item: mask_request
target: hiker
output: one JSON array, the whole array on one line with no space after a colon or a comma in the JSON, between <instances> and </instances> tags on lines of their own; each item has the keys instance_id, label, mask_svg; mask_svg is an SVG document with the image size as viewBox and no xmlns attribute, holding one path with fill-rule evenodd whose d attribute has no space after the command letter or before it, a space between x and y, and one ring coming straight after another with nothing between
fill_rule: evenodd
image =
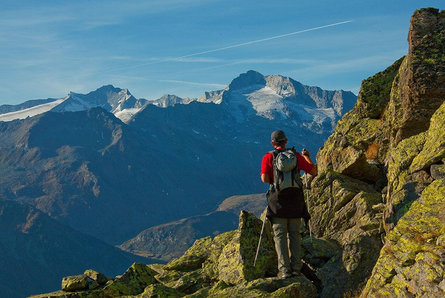
<instances>
[{"instance_id":1,"label":"hiker","mask_svg":"<svg viewBox=\"0 0 445 298\"><path fill-rule=\"evenodd\" d=\"M313 176L317 176L317 168L310 158L309 150L303 149L301 154L297 153L294 148L286 148L287 138L284 132L280 130L276 130L271 135L271 140L274 150L264 155L261 168L261 179L264 183L268 183L270 187L267 194L268 204L266 216L271 221L274 234L275 247L278 257L278 278L287 278L300 273L302 266L300 254L301 248L301 243L300 226L302 217L307 222L310 217L304 199L303 186L300 177L300 169Z\"/></svg>"}]
</instances>

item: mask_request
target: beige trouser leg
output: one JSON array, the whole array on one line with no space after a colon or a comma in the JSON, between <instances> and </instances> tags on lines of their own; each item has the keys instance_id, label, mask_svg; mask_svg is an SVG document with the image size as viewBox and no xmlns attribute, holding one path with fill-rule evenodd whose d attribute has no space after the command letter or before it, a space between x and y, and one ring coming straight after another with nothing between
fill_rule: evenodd
<instances>
[{"instance_id":1,"label":"beige trouser leg","mask_svg":"<svg viewBox=\"0 0 445 298\"><path fill-rule=\"evenodd\" d=\"M290 262L291 268L293 272L300 272L302 265L300 253L301 253L301 237L300 232L301 218L293 218L288 220L288 228L289 242L290 258Z\"/></svg>"},{"instance_id":2,"label":"beige trouser leg","mask_svg":"<svg viewBox=\"0 0 445 298\"><path fill-rule=\"evenodd\" d=\"M301 220L294 218L290 219L286 218L279 218L275 217L271 219L274 233L275 248L278 256L278 266L279 274L289 274L293 271L299 272L301 268L300 247L301 237L299 233ZM289 255L289 250L290 252L290 258Z\"/></svg>"}]
</instances>

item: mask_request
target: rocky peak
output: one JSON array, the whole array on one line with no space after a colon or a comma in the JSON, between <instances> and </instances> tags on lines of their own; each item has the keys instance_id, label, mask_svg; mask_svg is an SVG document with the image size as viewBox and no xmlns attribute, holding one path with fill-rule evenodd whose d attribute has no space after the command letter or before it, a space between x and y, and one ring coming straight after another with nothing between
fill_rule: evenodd
<instances>
[{"instance_id":1,"label":"rocky peak","mask_svg":"<svg viewBox=\"0 0 445 298\"><path fill-rule=\"evenodd\" d=\"M236 78L230 83L229 87L230 91L237 90L257 85L262 85L262 86L266 85L266 81L264 76L258 72L251 70L247 72L242 74Z\"/></svg>"},{"instance_id":2,"label":"rocky peak","mask_svg":"<svg viewBox=\"0 0 445 298\"><path fill-rule=\"evenodd\" d=\"M299 83L294 81L288 77L284 77L279 75L268 75L270 76L266 76L266 86L270 87L273 90L278 94L284 97L291 96L296 94L296 90L294 84L295 83L302 85Z\"/></svg>"},{"instance_id":3,"label":"rocky peak","mask_svg":"<svg viewBox=\"0 0 445 298\"><path fill-rule=\"evenodd\" d=\"M184 100L181 98L175 95L165 94L160 98L152 102L151 103L159 107L165 108L167 107L174 106L177 104L182 104Z\"/></svg>"}]
</instances>

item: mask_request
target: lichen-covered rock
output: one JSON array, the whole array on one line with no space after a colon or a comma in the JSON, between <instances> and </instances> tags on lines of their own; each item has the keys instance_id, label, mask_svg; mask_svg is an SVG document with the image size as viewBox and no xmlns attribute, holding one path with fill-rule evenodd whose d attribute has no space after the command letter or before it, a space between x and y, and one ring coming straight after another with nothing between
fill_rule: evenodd
<instances>
[{"instance_id":1,"label":"lichen-covered rock","mask_svg":"<svg viewBox=\"0 0 445 298\"><path fill-rule=\"evenodd\" d=\"M410 137L401 141L394 150L391 150L388 159L388 185L386 197L386 206L384 216L384 229L388 232L392 229L399 219L408 209L411 203L417 199L425 187L431 182L425 174L423 180L420 173L413 175L409 172L409 167L413 160L421 151L426 137L426 133L420 133L420 134Z\"/></svg>"},{"instance_id":2,"label":"lichen-covered rock","mask_svg":"<svg viewBox=\"0 0 445 298\"><path fill-rule=\"evenodd\" d=\"M426 134L425 142L420 153L415 157L410 166L409 169L411 173L426 169L432 165L441 162L445 157L445 101L434 114L431 118L430 125L428 130Z\"/></svg>"},{"instance_id":3,"label":"lichen-covered rock","mask_svg":"<svg viewBox=\"0 0 445 298\"><path fill-rule=\"evenodd\" d=\"M421 197L412 204L409 210L399 221L395 227L387 236L387 242L384 247L362 294L363 297L387 296L408 297L412 296L437 297L444 296L443 281L445 273L445 244L443 236L445 232L445 178L433 182L423 191Z\"/></svg>"},{"instance_id":4,"label":"lichen-covered rock","mask_svg":"<svg viewBox=\"0 0 445 298\"><path fill-rule=\"evenodd\" d=\"M148 286L143 290L145 291L137 296L137 297L142 298L152 298L167 297L171 298L182 297L181 293L180 293L174 289L166 286L162 284L158 283L159 284L152 284Z\"/></svg>"},{"instance_id":5,"label":"lichen-covered rock","mask_svg":"<svg viewBox=\"0 0 445 298\"><path fill-rule=\"evenodd\" d=\"M244 286L246 289L251 290L255 289L267 293L271 293L272 297L317 297L317 290L315 286L303 275L299 275L294 277L286 279L280 279L275 277L271 278L267 278L257 279L248 283Z\"/></svg>"},{"instance_id":6,"label":"lichen-covered rock","mask_svg":"<svg viewBox=\"0 0 445 298\"><path fill-rule=\"evenodd\" d=\"M79 291L87 289L89 285L87 276L82 274L83 275L77 275L65 277L62 280L62 290L65 291L70 292Z\"/></svg>"},{"instance_id":7,"label":"lichen-covered rock","mask_svg":"<svg viewBox=\"0 0 445 298\"><path fill-rule=\"evenodd\" d=\"M331 170L358 179L368 182L375 182L383 178L382 166L377 166L384 163L388 145L387 126L385 122L381 119L385 109L389 102L392 83L402 61L402 59L400 59L385 70L363 81L357 103L352 111L348 112L337 124L335 131L328 139L319 151L317 155L317 162L320 172ZM375 148L376 152L369 156L368 152L370 147Z\"/></svg>"},{"instance_id":8,"label":"lichen-covered rock","mask_svg":"<svg viewBox=\"0 0 445 298\"><path fill-rule=\"evenodd\" d=\"M210 252L209 256L203 265L203 272L209 279L213 280L217 280L218 276L218 261L222 251L227 244L232 240L237 231L231 231L219 235L215 237L211 243L211 245L207 248Z\"/></svg>"},{"instance_id":9,"label":"lichen-covered rock","mask_svg":"<svg viewBox=\"0 0 445 298\"><path fill-rule=\"evenodd\" d=\"M304 250L304 260L308 263L314 268L317 267L319 268L331 259L337 255L341 254L341 246L336 241L313 237L305 237L302 241L302 246Z\"/></svg>"},{"instance_id":10,"label":"lichen-covered rock","mask_svg":"<svg viewBox=\"0 0 445 298\"><path fill-rule=\"evenodd\" d=\"M97 282L100 285L104 285L108 281L107 277L103 274L94 270L89 269L85 271L84 274L85 275L92 280Z\"/></svg>"},{"instance_id":11,"label":"lichen-covered rock","mask_svg":"<svg viewBox=\"0 0 445 298\"><path fill-rule=\"evenodd\" d=\"M196 240L192 247L191 247L179 258L173 260L166 265L163 269L170 270L175 270L186 271L193 270L201 268L203 263L207 259L211 252L208 248L210 247L212 241L211 237L207 237L200 239Z\"/></svg>"},{"instance_id":12,"label":"lichen-covered rock","mask_svg":"<svg viewBox=\"0 0 445 298\"><path fill-rule=\"evenodd\" d=\"M104 287L102 291L105 296L113 296L132 295L136 295L142 293L147 286L153 284L157 283L157 281L154 277L157 273L146 265L145 264L135 263L121 276L109 283Z\"/></svg>"},{"instance_id":13,"label":"lichen-covered rock","mask_svg":"<svg viewBox=\"0 0 445 298\"><path fill-rule=\"evenodd\" d=\"M402 64L399 71L398 76L393 87L391 101L388 110L388 119L390 123L390 139L391 147L395 148L400 141L411 136L416 135L427 130L430 118L443 102L445 95L445 53L445 15L437 9L429 8L417 10L413 15L411 19L409 34L409 53Z\"/></svg>"},{"instance_id":14,"label":"lichen-covered rock","mask_svg":"<svg viewBox=\"0 0 445 298\"><path fill-rule=\"evenodd\" d=\"M341 297L345 293L354 290L366 281L378 257L379 251L382 245L380 238L383 231L381 227L381 215L378 208L372 208L382 203L382 196L373 186L361 181L329 170L315 178L312 184L310 200L311 225L314 236L311 244L307 238L303 240L303 246L308 252L304 258L315 270L316 275L322 284L322 297Z\"/></svg>"},{"instance_id":15,"label":"lichen-covered rock","mask_svg":"<svg viewBox=\"0 0 445 298\"><path fill-rule=\"evenodd\" d=\"M209 287L211 282L209 278L204 274L203 274L202 270L194 270L196 271L189 272L183 275L173 284L173 288L180 292L188 294L193 293L197 291L202 288Z\"/></svg>"},{"instance_id":16,"label":"lichen-covered rock","mask_svg":"<svg viewBox=\"0 0 445 298\"><path fill-rule=\"evenodd\" d=\"M256 251L260 235L262 225L262 221L252 214L245 211L241 211L238 229L232 239L223 249L218 259L218 278L229 284L238 284L244 281L249 281L257 278L276 275L277 271L277 259L274 247L273 238L268 226L263 236L260 251L257 259L256 266L253 266Z\"/></svg>"}]
</instances>

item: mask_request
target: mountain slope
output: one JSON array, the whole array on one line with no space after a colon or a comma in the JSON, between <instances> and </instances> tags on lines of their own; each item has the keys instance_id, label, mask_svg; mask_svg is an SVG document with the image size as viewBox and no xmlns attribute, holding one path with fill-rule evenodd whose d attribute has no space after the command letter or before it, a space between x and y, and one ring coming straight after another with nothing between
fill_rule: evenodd
<instances>
[{"instance_id":1,"label":"mountain slope","mask_svg":"<svg viewBox=\"0 0 445 298\"><path fill-rule=\"evenodd\" d=\"M0 105L0 114L3 114L17 111L29 108L35 106L52 102L56 100L58 100L54 98L50 98L46 99L43 99L29 100L23 103L15 105L10 105L6 104L4 105Z\"/></svg>"},{"instance_id":2,"label":"mountain slope","mask_svg":"<svg viewBox=\"0 0 445 298\"><path fill-rule=\"evenodd\" d=\"M3 297L22 297L32 294L59 288L60 284L59 276L73 274L91 267L113 276L122 271L135 261L150 261L126 253L101 241L78 232L65 225L59 223L33 207L16 203L12 201L0 201L0 265L0 291Z\"/></svg>"},{"instance_id":3,"label":"mountain slope","mask_svg":"<svg viewBox=\"0 0 445 298\"><path fill-rule=\"evenodd\" d=\"M32 117L49 111L58 105L62 103L65 99L60 99L56 100L51 100L43 102L39 101L29 104L29 107L26 107L28 102L11 109L12 111L7 112L0 114L0 121L11 121L17 119L24 119L28 117ZM5 111L10 109L4 109Z\"/></svg>"}]
</instances>

